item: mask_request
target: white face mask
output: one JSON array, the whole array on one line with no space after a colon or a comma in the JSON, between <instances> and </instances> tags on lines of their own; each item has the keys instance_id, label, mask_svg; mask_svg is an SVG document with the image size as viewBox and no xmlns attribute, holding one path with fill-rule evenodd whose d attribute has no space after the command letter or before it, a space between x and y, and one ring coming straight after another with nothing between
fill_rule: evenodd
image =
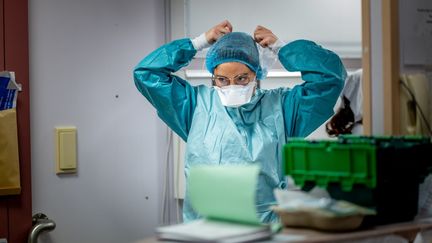
<instances>
[{"instance_id":1,"label":"white face mask","mask_svg":"<svg viewBox=\"0 0 432 243\"><path fill-rule=\"evenodd\" d=\"M257 82L253 81L244 86L242 85L227 85L229 86L220 87L214 86L217 91L222 104L225 106L230 107L238 107L244 104L249 103L253 94L256 83Z\"/></svg>"}]
</instances>

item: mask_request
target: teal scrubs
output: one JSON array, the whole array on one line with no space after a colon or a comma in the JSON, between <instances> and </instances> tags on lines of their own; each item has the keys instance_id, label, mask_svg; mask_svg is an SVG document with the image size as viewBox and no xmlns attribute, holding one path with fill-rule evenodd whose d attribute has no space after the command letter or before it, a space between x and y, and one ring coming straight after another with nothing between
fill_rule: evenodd
<instances>
[{"instance_id":1,"label":"teal scrubs","mask_svg":"<svg viewBox=\"0 0 432 243\"><path fill-rule=\"evenodd\" d=\"M305 40L297 40L282 47L278 54L279 60L288 71L300 71L305 82L292 88L280 88L269 90L257 89L250 102L237 108L230 108L222 105L215 89L204 85L194 86L172 73L189 64L196 53L190 39L180 39L162 46L143 59L134 70L134 80L138 89L156 109L160 118L187 143L185 159L185 173L187 178L190 167L199 164L223 165L228 164L259 164L261 169L257 188L256 201L257 211L261 221L265 223L277 221L279 217L268 208L276 204L273 192L275 188L286 188L286 182L282 167L282 148L289 137L306 137L332 115L334 105L341 91L346 75L346 71L339 57L334 53L321 47L313 42ZM183 218L185 222L201 217L191 207L188 198L187 185L183 211Z\"/></svg>"}]
</instances>

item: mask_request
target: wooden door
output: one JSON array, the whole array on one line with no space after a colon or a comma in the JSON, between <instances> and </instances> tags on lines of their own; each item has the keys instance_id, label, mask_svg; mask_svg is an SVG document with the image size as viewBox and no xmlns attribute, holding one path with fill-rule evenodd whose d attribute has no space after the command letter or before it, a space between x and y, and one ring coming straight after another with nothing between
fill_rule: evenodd
<instances>
[{"instance_id":1,"label":"wooden door","mask_svg":"<svg viewBox=\"0 0 432 243\"><path fill-rule=\"evenodd\" d=\"M7 221L7 202L0 197L0 239L2 238L6 238L8 232ZM4 53L4 24L3 11L4 1L0 0L0 70L4 70L5 69L4 62L5 58Z\"/></svg>"},{"instance_id":2,"label":"wooden door","mask_svg":"<svg viewBox=\"0 0 432 243\"><path fill-rule=\"evenodd\" d=\"M32 215L31 200L31 176L30 145L29 78L28 30L28 0L0 0L0 69L15 72L17 82L22 85L22 92L19 93L17 104L17 117L19 148L20 167L21 185L22 189L20 195L12 196L0 196L0 239L5 238L11 243L27 242L28 234L31 228L31 219Z\"/></svg>"}]
</instances>

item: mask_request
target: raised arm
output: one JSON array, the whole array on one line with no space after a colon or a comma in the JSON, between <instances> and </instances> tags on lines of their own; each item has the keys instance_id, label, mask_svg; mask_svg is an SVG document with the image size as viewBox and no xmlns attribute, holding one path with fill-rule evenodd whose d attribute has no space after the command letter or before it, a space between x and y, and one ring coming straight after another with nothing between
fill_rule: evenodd
<instances>
[{"instance_id":1,"label":"raised arm","mask_svg":"<svg viewBox=\"0 0 432 243\"><path fill-rule=\"evenodd\" d=\"M180 39L164 45L151 53L142 60L136 67L134 71L134 78L135 84L138 89L156 109L159 117L186 142L196 102L196 96L194 88L186 81L177 76L173 75L174 72L187 65L196 53L196 51L190 39Z\"/></svg>"},{"instance_id":2,"label":"raised arm","mask_svg":"<svg viewBox=\"0 0 432 243\"><path fill-rule=\"evenodd\" d=\"M224 34L232 31L232 25L226 20L225 20L193 40L187 39L180 39L164 45L151 53L142 60L134 70L134 78L135 84L138 89L156 109L160 118L186 142L188 135L196 103L196 91L188 82L172 74L190 63L197 51L209 46Z\"/></svg>"},{"instance_id":3,"label":"raised arm","mask_svg":"<svg viewBox=\"0 0 432 243\"><path fill-rule=\"evenodd\" d=\"M333 113L333 107L342 89L344 81L346 77L346 71L339 57L334 53L319 46L312 41L304 40L299 40L286 44L280 40L268 29L262 26L257 26L254 33L255 41L263 47L267 47L277 54L282 65L289 71L300 71L305 82L301 85L296 86L291 90L286 88L283 101L285 126L287 136L304 137L308 135L329 118Z\"/></svg>"},{"instance_id":4,"label":"raised arm","mask_svg":"<svg viewBox=\"0 0 432 243\"><path fill-rule=\"evenodd\" d=\"M281 48L278 55L283 66L289 71L300 71L304 82L303 84L295 86L292 90L286 92L284 100L284 114L287 136L291 136L304 137L308 135L323 123L334 113L333 108L342 89L344 81L346 77L346 71L339 57L334 53L325 49L311 41L305 40L297 40L286 45Z\"/></svg>"}]
</instances>

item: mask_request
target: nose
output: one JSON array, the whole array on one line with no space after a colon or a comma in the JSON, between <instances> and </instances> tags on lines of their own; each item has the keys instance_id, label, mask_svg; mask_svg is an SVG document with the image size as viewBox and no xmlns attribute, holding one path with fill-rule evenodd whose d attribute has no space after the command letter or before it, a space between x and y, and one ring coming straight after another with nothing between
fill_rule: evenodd
<instances>
[{"instance_id":1,"label":"nose","mask_svg":"<svg viewBox=\"0 0 432 243\"><path fill-rule=\"evenodd\" d=\"M237 85L237 84L234 80L234 78L230 78L229 80L229 84L232 85Z\"/></svg>"}]
</instances>

